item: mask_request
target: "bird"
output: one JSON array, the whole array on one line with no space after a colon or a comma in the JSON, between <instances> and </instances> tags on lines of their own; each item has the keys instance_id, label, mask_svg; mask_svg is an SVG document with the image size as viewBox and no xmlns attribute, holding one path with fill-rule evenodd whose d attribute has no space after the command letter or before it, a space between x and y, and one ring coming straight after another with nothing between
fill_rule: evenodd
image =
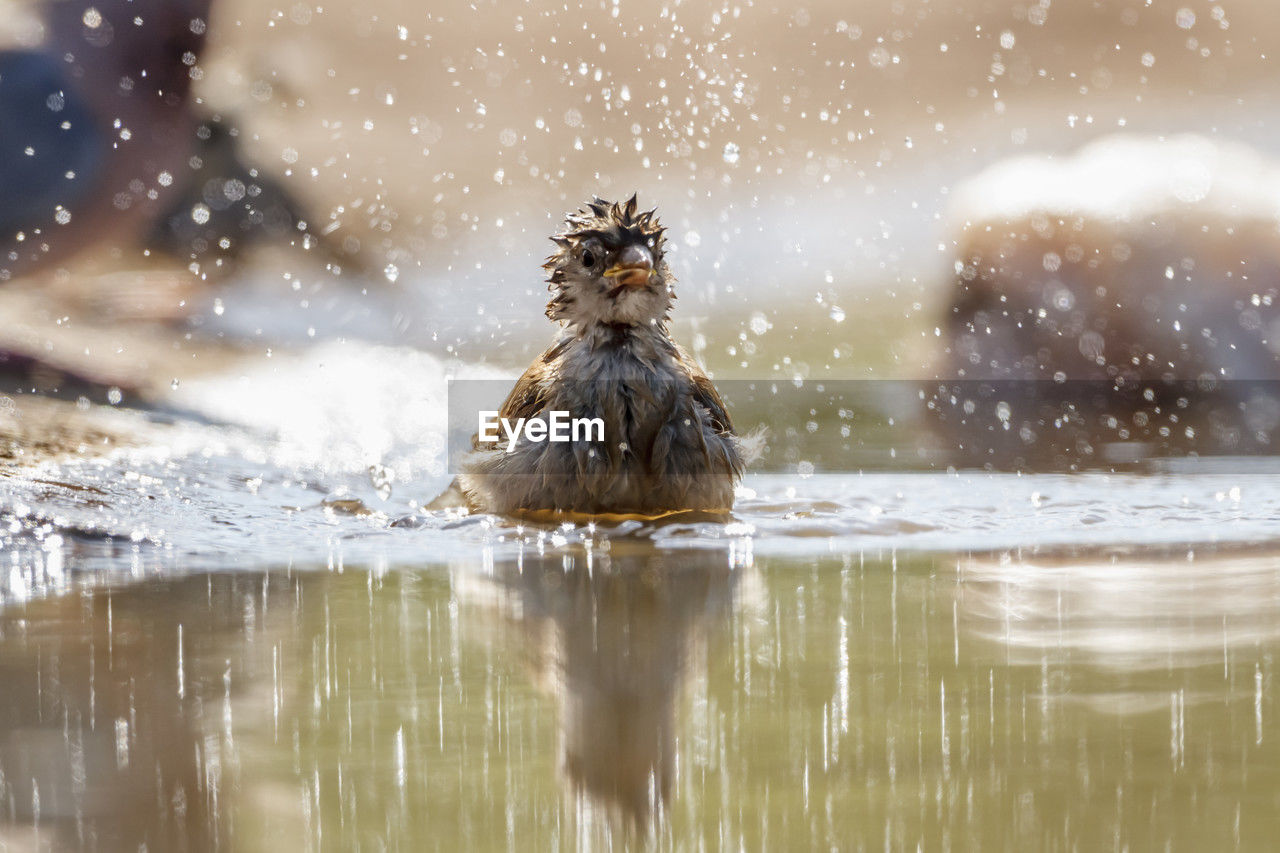
<instances>
[{"instance_id":1,"label":"bird","mask_svg":"<svg viewBox=\"0 0 1280 853\"><path fill-rule=\"evenodd\" d=\"M556 513L657 516L687 511L729 512L733 505L736 482L763 447L763 434L738 435L722 398L707 374L671 337L669 326L676 281L667 260L665 232L654 209L640 212L635 194L623 203L596 198L566 217L563 230L551 237L556 249L544 263L551 295L545 315L560 328L550 346L525 371L498 411L509 422L547 417L556 411L603 422L603 439L586 431L562 442L526 440L486 446L474 437L471 451L461 462L455 487L471 510L495 514Z\"/></svg>"},{"instance_id":2,"label":"bird","mask_svg":"<svg viewBox=\"0 0 1280 853\"><path fill-rule=\"evenodd\" d=\"M191 107L191 72L204 43L211 0L108 0L93 5L65 0L47 6L47 41L40 48L7 50L0 53L0 283L47 266L59 264L91 245L139 238L179 192L194 147L199 120Z\"/></svg>"}]
</instances>

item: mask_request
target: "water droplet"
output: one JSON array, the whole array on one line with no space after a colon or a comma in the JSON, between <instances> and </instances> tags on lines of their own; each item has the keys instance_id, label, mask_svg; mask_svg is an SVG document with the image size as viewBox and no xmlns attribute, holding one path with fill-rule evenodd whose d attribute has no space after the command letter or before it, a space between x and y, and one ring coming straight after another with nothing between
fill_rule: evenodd
<instances>
[{"instance_id":1,"label":"water droplet","mask_svg":"<svg viewBox=\"0 0 1280 853\"><path fill-rule=\"evenodd\" d=\"M371 484L381 499L385 501L391 497L393 484L395 479L395 473L393 469L379 464L374 464L369 467L368 472Z\"/></svg>"}]
</instances>

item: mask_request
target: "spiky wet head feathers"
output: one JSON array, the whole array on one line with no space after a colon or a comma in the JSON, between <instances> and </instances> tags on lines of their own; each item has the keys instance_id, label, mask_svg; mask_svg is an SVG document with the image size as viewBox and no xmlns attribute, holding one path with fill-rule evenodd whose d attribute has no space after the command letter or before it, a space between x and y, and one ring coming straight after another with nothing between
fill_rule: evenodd
<instances>
[{"instance_id":1,"label":"spiky wet head feathers","mask_svg":"<svg viewBox=\"0 0 1280 853\"><path fill-rule=\"evenodd\" d=\"M609 202L598 197L575 212L566 215L566 229L558 235L557 245L561 245L560 240L579 241L592 237L598 238L610 245L621 245L627 242L645 243L651 240L660 252L665 230L658 221L655 208L645 211L638 211L637 195L633 195L624 202Z\"/></svg>"},{"instance_id":2,"label":"spiky wet head feathers","mask_svg":"<svg viewBox=\"0 0 1280 853\"><path fill-rule=\"evenodd\" d=\"M655 209L640 211L634 194L624 202L612 202L596 197L578 210L567 215L564 228L551 238L557 249L544 263L552 295L547 308L547 316L553 320L572 323L657 321L664 323L674 294L671 289L674 279L665 261L665 229L660 223ZM592 254L614 255L630 245L645 246L652 256L654 275L651 284L641 292L618 294L600 275L604 264L584 264L582 260L593 260Z\"/></svg>"}]
</instances>

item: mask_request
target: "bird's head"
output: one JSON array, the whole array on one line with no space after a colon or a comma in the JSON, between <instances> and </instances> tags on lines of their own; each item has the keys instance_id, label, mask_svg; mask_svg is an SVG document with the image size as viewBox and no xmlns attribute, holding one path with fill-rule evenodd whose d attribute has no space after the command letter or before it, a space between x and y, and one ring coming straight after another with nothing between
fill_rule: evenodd
<instances>
[{"instance_id":1,"label":"bird's head","mask_svg":"<svg viewBox=\"0 0 1280 853\"><path fill-rule=\"evenodd\" d=\"M547 317L583 331L599 324L645 326L665 326L674 295L674 278L665 260L665 233L653 210L639 212L635 195L624 202L609 202L597 198L567 218L564 230L551 238L558 248L543 265L550 273L548 281L552 296L547 309Z\"/></svg>"}]
</instances>

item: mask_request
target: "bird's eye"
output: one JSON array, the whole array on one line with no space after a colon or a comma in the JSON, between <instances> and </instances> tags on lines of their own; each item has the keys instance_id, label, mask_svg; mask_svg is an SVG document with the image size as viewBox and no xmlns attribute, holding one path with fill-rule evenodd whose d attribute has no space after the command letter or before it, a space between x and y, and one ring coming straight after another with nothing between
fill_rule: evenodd
<instances>
[{"instance_id":1,"label":"bird's eye","mask_svg":"<svg viewBox=\"0 0 1280 853\"><path fill-rule=\"evenodd\" d=\"M595 260L593 253L589 250L584 250L582 256L582 263L588 267L594 266Z\"/></svg>"}]
</instances>

